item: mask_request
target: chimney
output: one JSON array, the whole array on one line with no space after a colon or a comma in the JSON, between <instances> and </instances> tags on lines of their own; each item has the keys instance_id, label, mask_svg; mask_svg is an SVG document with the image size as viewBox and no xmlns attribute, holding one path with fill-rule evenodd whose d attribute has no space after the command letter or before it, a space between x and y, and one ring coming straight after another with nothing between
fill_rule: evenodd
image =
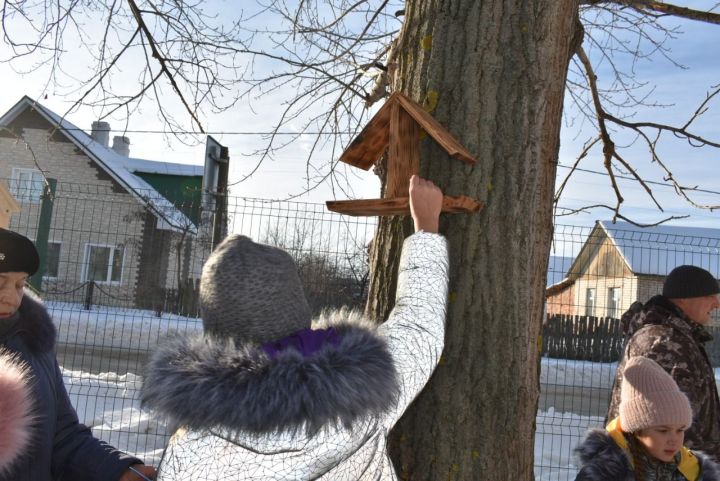
<instances>
[{"instance_id":1,"label":"chimney","mask_svg":"<svg viewBox=\"0 0 720 481\"><path fill-rule=\"evenodd\" d=\"M110 126L108 122L100 121L93 121L91 129L91 135L92 139L107 148L109 145L109 140Z\"/></svg>"},{"instance_id":2,"label":"chimney","mask_svg":"<svg viewBox=\"0 0 720 481\"><path fill-rule=\"evenodd\" d=\"M128 137L122 136L114 136L113 141L112 150L121 155L129 158L129 149L130 141Z\"/></svg>"}]
</instances>

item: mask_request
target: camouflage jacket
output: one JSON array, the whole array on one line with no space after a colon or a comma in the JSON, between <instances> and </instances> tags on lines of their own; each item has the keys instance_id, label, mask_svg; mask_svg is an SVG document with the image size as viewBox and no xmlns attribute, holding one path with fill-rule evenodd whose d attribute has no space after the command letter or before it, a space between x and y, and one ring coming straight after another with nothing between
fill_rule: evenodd
<instances>
[{"instance_id":1,"label":"camouflage jacket","mask_svg":"<svg viewBox=\"0 0 720 481\"><path fill-rule=\"evenodd\" d=\"M703 344L713 338L704 327L690 320L682 311L663 296L654 296L645 305L636 301L622 317L622 323L626 338L623 357L618 365L607 419L612 419L618 415L622 374L626 360L636 356L644 356L652 359L662 366L674 379L680 388L689 398L693 412L693 424L686 433L685 444L691 449L703 451L720 461L720 404L713 370Z\"/></svg>"}]
</instances>

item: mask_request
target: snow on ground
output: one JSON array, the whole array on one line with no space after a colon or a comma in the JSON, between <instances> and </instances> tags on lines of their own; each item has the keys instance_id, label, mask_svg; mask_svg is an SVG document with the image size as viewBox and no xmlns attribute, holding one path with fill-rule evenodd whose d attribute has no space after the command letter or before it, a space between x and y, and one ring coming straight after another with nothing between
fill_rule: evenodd
<instances>
[{"instance_id":1,"label":"snow on ground","mask_svg":"<svg viewBox=\"0 0 720 481\"><path fill-rule=\"evenodd\" d=\"M58 332L58 351L67 350L69 354L64 357L63 376L71 400L77 411L80 421L90 427L95 435L122 450L131 453L152 464L159 462L168 435L163 421L156 419L148 412L140 409L139 392L142 382L141 372L144 359L160 341L175 333L198 333L202 331L201 320L164 313L159 318L151 311L94 306L89 310L84 310L82 305L49 301L47 306L55 321Z\"/></svg>"},{"instance_id":2,"label":"snow on ground","mask_svg":"<svg viewBox=\"0 0 720 481\"><path fill-rule=\"evenodd\" d=\"M114 373L89 374L84 372L62 369L63 376L72 404L76 408L80 422L91 428L95 436L126 452L132 453L150 464L155 464L159 461L167 436L164 424L155 419L146 411L140 409L138 397L142 381L142 377L132 374L121 375Z\"/></svg>"},{"instance_id":3,"label":"snow on ground","mask_svg":"<svg viewBox=\"0 0 720 481\"><path fill-rule=\"evenodd\" d=\"M573 450L581 441L588 430L602 426L607 405L606 399L613 382L617 363L598 363L548 358L541 358L540 390L548 397L551 391L556 398L546 400L536 416L535 453L535 475L537 481L573 481L577 472ZM583 415L560 411L555 406L569 406L587 413Z\"/></svg>"},{"instance_id":4,"label":"snow on ground","mask_svg":"<svg viewBox=\"0 0 720 481\"><path fill-rule=\"evenodd\" d=\"M536 481L573 481L577 473L577 469L573 455L573 450L580 442L589 428L601 427L605 416L581 416L570 413L557 413L551 408L547 411L539 411L536 417L537 428L535 436L535 473Z\"/></svg>"},{"instance_id":5,"label":"snow on ground","mask_svg":"<svg viewBox=\"0 0 720 481\"><path fill-rule=\"evenodd\" d=\"M598 388L611 388L617 367L617 363L595 363L591 362L549 358L541 358L541 366L540 383L575 387Z\"/></svg>"},{"instance_id":6,"label":"snow on ground","mask_svg":"<svg viewBox=\"0 0 720 481\"><path fill-rule=\"evenodd\" d=\"M189 333L202 331L202 323L200 319L191 318L165 313L159 318L151 311L96 306L92 306L90 310L84 310L82 305L59 302L49 302L47 306L58 328L58 342L102 349L126 349L140 351L151 351L159 340L178 332Z\"/></svg>"}]
</instances>

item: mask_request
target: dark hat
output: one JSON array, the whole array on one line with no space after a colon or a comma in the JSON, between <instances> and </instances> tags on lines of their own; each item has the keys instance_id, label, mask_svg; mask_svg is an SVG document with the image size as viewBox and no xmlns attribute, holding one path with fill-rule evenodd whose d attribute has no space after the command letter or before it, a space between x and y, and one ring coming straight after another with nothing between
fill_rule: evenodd
<instances>
[{"instance_id":1,"label":"dark hat","mask_svg":"<svg viewBox=\"0 0 720 481\"><path fill-rule=\"evenodd\" d=\"M24 272L30 275L34 274L39 268L39 257L38 252L33 243L26 237L18 233L6 229L0 228L0 272Z\"/></svg>"},{"instance_id":2,"label":"dark hat","mask_svg":"<svg viewBox=\"0 0 720 481\"><path fill-rule=\"evenodd\" d=\"M200 289L200 306L205 332L220 337L231 338L240 343L247 342L263 343L276 340L310 327L311 313L292 257L286 252L278 248L253 242L250 238L232 234L218 245L203 267Z\"/></svg>"},{"instance_id":3,"label":"dark hat","mask_svg":"<svg viewBox=\"0 0 720 481\"><path fill-rule=\"evenodd\" d=\"M696 266L690 265L683 265L675 268L668 275L664 283L662 295L671 299L696 298L720 293L720 288L718 282L712 274L706 270Z\"/></svg>"}]
</instances>

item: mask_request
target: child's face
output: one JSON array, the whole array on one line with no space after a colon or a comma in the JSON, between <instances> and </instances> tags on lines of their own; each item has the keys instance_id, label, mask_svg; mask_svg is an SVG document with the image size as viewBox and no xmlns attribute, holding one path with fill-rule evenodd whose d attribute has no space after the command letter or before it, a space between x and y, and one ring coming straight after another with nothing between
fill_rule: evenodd
<instances>
[{"instance_id":1,"label":"child's face","mask_svg":"<svg viewBox=\"0 0 720 481\"><path fill-rule=\"evenodd\" d=\"M664 462L670 462L679 451L683 445L686 426L682 425L666 425L662 426L657 426L645 429L635 434L635 437L642 443L649 454L655 458Z\"/></svg>"}]
</instances>

